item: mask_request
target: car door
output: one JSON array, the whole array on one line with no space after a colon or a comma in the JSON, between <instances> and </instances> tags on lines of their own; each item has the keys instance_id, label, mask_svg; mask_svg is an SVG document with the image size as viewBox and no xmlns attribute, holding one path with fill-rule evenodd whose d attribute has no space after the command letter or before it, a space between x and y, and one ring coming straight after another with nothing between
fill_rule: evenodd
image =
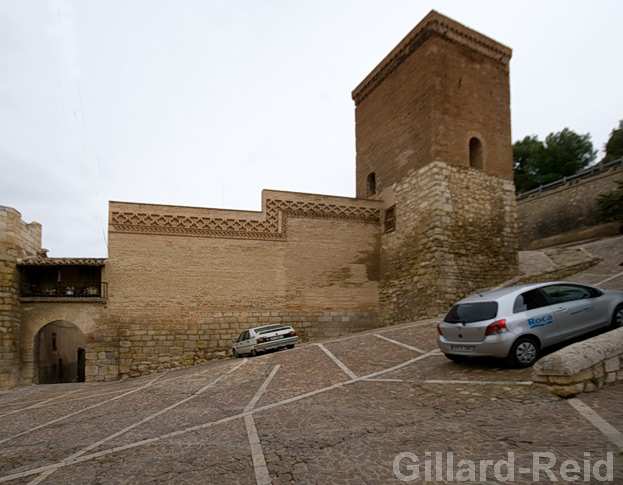
<instances>
[{"instance_id":1,"label":"car door","mask_svg":"<svg viewBox=\"0 0 623 485\"><path fill-rule=\"evenodd\" d=\"M519 294L514 302L513 315L513 321L522 328L522 333L528 333L536 335L540 339L542 347L548 346L564 339L561 335L560 330L559 323L555 315L554 309L547 298L539 288Z\"/></svg>"},{"instance_id":2,"label":"car door","mask_svg":"<svg viewBox=\"0 0 623 485\"><path fill-rule=\"evenodd\" d=\"M543 287L543 291L549 298L554 310L562 336L566 339L572 338L602 326L608 322L607 307L606 301L600 297L601 293L596 289L576 284L562 283Z\"/></svg>"},{"instance_id":3,"label":"car door","mask_svg":"<svg viewBox=\"0 0 623 485\"><path fill-rule=\"evenodd\" d=\"M240 354L245 354L250 353L251 349L250 348L250 334L248 330L241 334L236 344L236 351Z\"/></svg>"}]
</instances>

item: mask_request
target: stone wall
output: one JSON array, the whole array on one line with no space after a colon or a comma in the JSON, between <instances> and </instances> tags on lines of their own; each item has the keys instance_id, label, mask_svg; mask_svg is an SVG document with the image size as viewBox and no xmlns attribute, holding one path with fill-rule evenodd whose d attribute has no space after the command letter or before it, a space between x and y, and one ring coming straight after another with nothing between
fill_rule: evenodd
<instances>
[{"instance_id":1,"label":"stone wall","mask_svg":"<svg viewBox=\"0 0 623 485\"><path fill-rule=\"evenodd\" d=\"M19 382L20 362L20 344L21 312L19 296L19 274L16 263L18 258L38 255L41 249L41 225L35 222L29 224L22 221L20 213L13 208L0 206L0 389L13 387Z\"/></svg>"},{"instance_id":2,"label":"stone wall","mask_svg":"<svg viewBox=\"0 0 623 485\"><path fill-rule=\"evenodd\" d=\"M623 328L619 328L586 340L573 344L558 351L544 357L535 364L533 370L533 380L544 385L554 393L562 397L569 397L580 393L593 391L604 386L623 381Z\"/></svg>"},{"instance_id":3,"label":"stone wall","mask_svg":"<svg viewBox=\"0 0 623 485\"><path fill-rule=\"evenodd\" d=\"M517 201L519 245L521 249L527 248L534 249L539 248L538 241L547 238L588 228L595 225L595 216L597 215L596 200L599 194L617 189L616 180L623 179L623 167L619 166L583 179L573 181L552 189L523 198Z\"/></svg>"},{"instance_id":4,"label":"stone wall","mask_svg":"<svg viewBox=\"0 0 623 485\"><path fill-rule=\"evenodd\" d=\"M278 323L292 326L296 331L300 341L305 341L338 336L379 327L376 312L330 311L265 311L240 311L202 312L183 314L125 313L116 323L120 331L119 373L121 377L133 377L152 372L204 363L210 360L231 356L232 341L245 329L268 324Z\"/></svg>"},{"instance_id":5,"label":"stone wall","mask_svg":"<svg viewBox=\"0 0 623 485\"><path fill-rule=\"evenodd\" d=\"M484 173L480 170L451 166L438 161L421 169L394 186L392 200L395 204L396 229L382 235L381 268L381 319L386 325L434 316L445 311L455 301L480 289L494 286L517 275L517 257L514 186L511 181Z\"/></svg>"},{"instance_id":6,"label":"stone wall","mask_svg":"<svg viewBox=\"0 0 623 485\"><path fill-rule=\"evenodd\" d=\"M263 191L263 212L251 212L110 202L108 278L109 287L108 316L110 324L120 329L120 375L136 375L180 365L189 365L229 354L232 340L247 328L268 323L290 323L304 340L338 335L378 325L378 299L381 202L346 198L272 191Z\"/></svg>"},{"instance_id":7,"label":"stone wall","mask_svg":"<svg viewBox=\"0 0 623 485\"><path fill-rule=\"evenodd\" d=\"M86 355L85 380L88 382L118 380L119 338L119 330L114 320L109 318L105 300L84 302L73 300L43 301L37 302L30 299L22 304L22 312L20 337L21 373L21 384L28 384L37 383L37 373L34 341L39 331L49 323L58 322L66 322L78 328L84 336Z\"/></svg>"}]
</instances>

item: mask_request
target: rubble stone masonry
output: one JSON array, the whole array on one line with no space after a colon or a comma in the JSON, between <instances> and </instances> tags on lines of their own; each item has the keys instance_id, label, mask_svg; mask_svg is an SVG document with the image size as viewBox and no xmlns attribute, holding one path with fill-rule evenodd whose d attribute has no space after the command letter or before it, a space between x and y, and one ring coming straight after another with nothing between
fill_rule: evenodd
<instances>
[{"instance_id":1,"label":"rubble stone masonry","mask_svg":"<svg viewBox=\"0 0 623 485\"><path fill-rule=\"evenodd\" d=\"M393 324L436 315L447 310L451 304L477 290L493 286L514 277L517 271L516 219L514 185L512 181L484 173L480 170L464 167L455 167L435 161L394 185L396 230L383 235L381 256L382 282L380 295L381 319L385 324Z\"/></svg>"}]
</instances>

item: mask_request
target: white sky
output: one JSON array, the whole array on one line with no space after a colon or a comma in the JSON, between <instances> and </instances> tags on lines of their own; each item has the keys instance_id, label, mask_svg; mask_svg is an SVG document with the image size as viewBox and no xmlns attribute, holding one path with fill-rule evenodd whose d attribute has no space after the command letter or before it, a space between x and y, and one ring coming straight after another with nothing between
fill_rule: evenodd
<instances>
[{"instance_id":1,"label":"white sky","mask_svg":"<svg viewBox=\"0 0 623 485\"><path fill-rule=\"evenodd\" d=\"M17 209L26 222L37 221L43 225L43 245L52 257L106 257L108 200L237 209L260 210L262 188L347 196L355 196L354 104L350 92L432 8L512 48L511 73L512 141L534 134L543 137L567 127L581 134L590 133L601 158L605 142L623 115L623 64L621 60L623 3L618 0L566 1L393 0L0 0L0 204Z\"/></svg>"}]
</instances>

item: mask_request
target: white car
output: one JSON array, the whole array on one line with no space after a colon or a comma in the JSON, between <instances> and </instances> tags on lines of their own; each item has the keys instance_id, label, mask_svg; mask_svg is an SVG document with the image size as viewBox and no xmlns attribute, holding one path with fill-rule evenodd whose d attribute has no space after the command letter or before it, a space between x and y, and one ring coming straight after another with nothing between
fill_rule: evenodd
<instances>
[{"instance_id":1,"label":"white car","mask_svg":"<svg viewBox=\"0 0 623 485\"><path fill-rule=\"evenodd\" d=\"M548 282L500 289L471 296L454 304L442 322L438 326L437 344L440 350L450 359L457 361L473 356L506 357L514 367L529 367L539 358L540 349L572 339L600 328L610 327L615 328L623 326L623 291L605 290L588 285L568 282Z\"/></svg>"},{"instance_id":2,"label":"white car","mask_svg":"<svg viewBox=\"0 0 623 485\"><path fill-rule=\"evenodd\" d=\"M238 339L233 341L233 353L234 357L249 354L254 356L263 351L285 348L292 349L298 341L298 337L292 327L277 324L253 328L242 332Z\"/></svg>"}]
</instances>

